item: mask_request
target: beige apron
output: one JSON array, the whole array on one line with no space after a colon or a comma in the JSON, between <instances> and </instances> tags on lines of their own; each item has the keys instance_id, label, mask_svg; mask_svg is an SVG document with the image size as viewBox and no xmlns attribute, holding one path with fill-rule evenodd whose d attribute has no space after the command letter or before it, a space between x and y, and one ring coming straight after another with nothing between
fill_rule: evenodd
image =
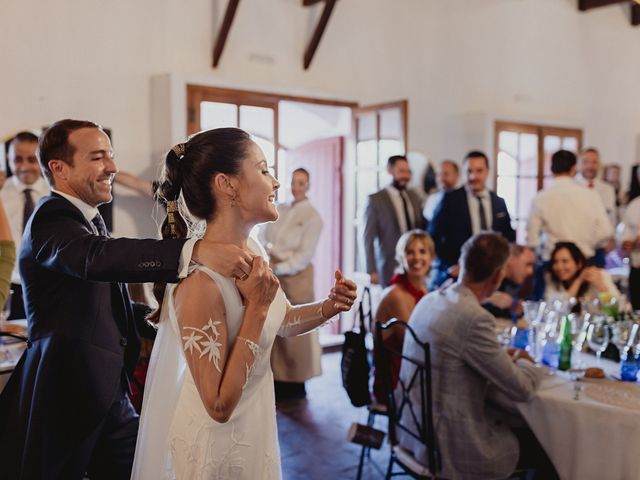
<instances>
[{"instance_id":1,"label":"beige apron","mask_svg":"<svg viewBox=\"0 0 640 480\"><path fill-rule=\"evenodd\" d=\"M271 355L271 364L275 381L301 383L313 377L321 375L321 350L318 331L315 331L305 335L286 338L276 336ZM292 305L314 302L314 270L311 263L302 271L293 275L284 275L278 276L281 287Z\"/></svg>"}]
</instances>

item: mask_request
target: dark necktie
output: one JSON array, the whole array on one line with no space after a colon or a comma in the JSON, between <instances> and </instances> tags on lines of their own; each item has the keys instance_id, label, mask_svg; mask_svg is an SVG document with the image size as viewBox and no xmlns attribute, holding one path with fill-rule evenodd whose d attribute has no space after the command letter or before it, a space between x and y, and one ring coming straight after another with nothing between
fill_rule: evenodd
<instances>
[{"instance_id":1,"label":"dark necktie","mask_svg":"<svg viewBox=\"0 0 640 480\"><path fill-rule=\"evenodd\" d=\"M99 212L92 220L93 225L95 226L100 236L109 237L109 233L107 229L103 219Z\"/></svg>"},{"instance_id":2,"label":"dark necktie","mask_svg":"<svg viewBox=\"0 0 640 480\"><path fill-rule=\"evenodd\" d=\"M407 201L405 197L406 193L404 191L400 191L400 196L402 200L403 204L404 215L405 217L407 230L411 230L413 227L409 213Z\"/></svg>"},{"instance_id":3,"label":"dark necktie","mask_svg":"<svg viewBox=\"0 0 640 480\"><path fill-rule=\"evenodd\" d=\"M480 220L480 229L484 231L489 229L488 228L485 209L482 201L482 197L480 195L476 195L476 197L478 201L478 208Z\"/></svg>"},{"instance_id":4,"label":"dark necktie","mask_svg":"<svg viewBox=\"0 0 640 480\"><path fill-rule=\"evenodd\" d=\"M23 192L24 196L23 221L23 231L34 209L34 202L32 194L32 189L27 188Z\"/></svg>"}]
</instances>

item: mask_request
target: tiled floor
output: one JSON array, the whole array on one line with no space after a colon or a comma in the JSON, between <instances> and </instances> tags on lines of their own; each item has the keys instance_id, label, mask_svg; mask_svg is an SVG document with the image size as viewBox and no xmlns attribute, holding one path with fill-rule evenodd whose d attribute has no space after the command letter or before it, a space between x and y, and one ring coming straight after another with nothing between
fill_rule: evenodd
<instances>
[{"instance_id":1,"label":"tiled floor","mask_svg":"<svg viewBox=\"0 0 640 480\"><path fill-rule=\"evenodd\" d=\"M347 432L352 422L366 423L367 415L367 408L356 408L351 405L341 383L340 374L340 353L329 353L322 356L323 376L307 381L307 400L289 402L278 405L277 414L283 473L284 480L332 480L355 479L360 452L360 446L350 443L346 439ZM385 442L380 450L372 452L371 459L384 470L387 464L389 448ZM362 479L377 479L384 478L368 460L363 471ZM386 432L386 419L379 418L376 427Z\"/></svg>"}]
</instances>

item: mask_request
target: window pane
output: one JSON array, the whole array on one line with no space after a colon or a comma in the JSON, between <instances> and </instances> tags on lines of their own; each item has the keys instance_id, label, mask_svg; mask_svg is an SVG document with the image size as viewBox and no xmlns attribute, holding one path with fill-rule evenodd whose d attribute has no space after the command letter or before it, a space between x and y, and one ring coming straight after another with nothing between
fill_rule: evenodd
<instances>
[{"instance_id":1,"label":"window pane","mask_svg":"<svg viewBox=\"0 0 640 480\"><path fill-rule=\"evenodd\" d=\"M377 116L375 112L368 112L370 113L359 114L357 118L357 141L376 140L377 138Z\"/></svg>"},{"instance_id":2,"label":"window pane","mask_svg":"<svg viewBox=\"0 0 640 480\"><path fill-rule=\"evenodd\" d=\"M520 244L526 244L526 230L527 220L525 219L519 219L519 220L515 222L516 238L516 242Z\"/></svg>"},{"instance_id":3,"label":"window pane","mask_svg":"<svg viewBox=\"0 0 640 480\"><path fill-rule=\"evenodd\" d=\"M359 169L363 167L368 168L378 168L377 143L375 140L364 141L358 142L357 147L357 168Z\"/></svg>"},{"instance_id":4,"label":"window pane","mask_svg":"<svg viewBox=\"0 0 640 480\"><path fill-rule=\"evenodd\" d=\"M553 135L548 135L544 137L543 147L544 149L544 176L551 175L551 156L557 151L561 149L561 138L557 136Z\"/></svg>"},{"instance_id":5,"label":"window pane","mask_svg":"<svg viewBox=\"0 0 640 480\"><path fill-rule=\"evenodd\" d=\"M538 175L538 135L534 134L524 133L520 135L519 156L519 169L520 175Z\"/></svg>"},{"instance_id":6,"label":"window pane","mask_svg":"<svg viewBox=\"0 0 640 480\"><path fill-rule=\"evenodd\" d=\"M516 158L518 155L518 133L514 132L506 131L501 131L499 134L499 149L512 157Z\"/></svg>"},{"instance_id":7,"label":"window pane","mask_svg":"<svg viewBox=\"0 0 640 480\"><path fill-rule=\"evenodd\" d=\"M513 177L501 177L499 176L497 180L497 194L505 199L508 211L511 217L515 217L516 208L517 202L517 178Z\"/></svg>"},{"instance_id":8,"label":"window pane","mask_svg":"<svg viewBox=\"0 0 640 480\"><path fill-rule=\"evenodd\" d=\"M240 127L249 133L272 141L274 140L274 110L270 108L243 105L240 108Z\"/></svg>"},{"instance_id":9,"label":"window pane","mask_svg":"<svg viewBox=\"0 0 640 480\"><path fill-rule=\"evenodd\" d=\"M215 102L200 102L200 129L205 130L224 127L238 127L237 122L237 106L234 104L221 103Z\"/></svg>"},{"instance_id":10,"label":"window pane","mask_svg":"<svg viewBox=\"0 0 640 480\"><path fill-rule=\"evenodd\" d=\"M368 195L375 193L378 189L378 172L375 170L366 169L357 171L357 194L356 205L358 216L361 216L367 203Z\"/></svg>"},{"instance_id":11,"label":"window pane","mask_svg":"<svg viewBox=\"0 0 640 480\"><path fill-rule=\"evenodd\" d=\"M379 145L380 153L379 160L379 164L380 168L386 172L387 164L389 157L395 155L403 155L404 153L403 142L395 140L388 140L380 140Z\"/></svg>"},{"instance_id":12,"label":"window pane","mask_svg":"<svg viewBox=\"0 0 640 480\"><path fill-rule=\"evenodd\" d=\"M513 176L517 175L518 169L518 164L517 160L513 156L508 153L502 151L498 154L497 161L497 170L499 176Z\"/></svg>"},{"instance_id":13,"label":"window pane","mask_svg":"<svg viewBox=\"0 0 640 480\"><path fill-rule=\"evenodd\" d=\"M537 192L537 178L518 178L518 207L516 216L520 218L524 217L528 217L531 205L531 203Z\"/></svg>"},{"instance_id":14,"label":"window pane","mask_svg":"<svg viewBox=\"0 0 640 480\"><path fill-rule=\"evenodd\" d=\"M563 149L571 151L577 154L578 152L578 139L575 137L565 137L563 138L562 147Z\"/></svg>"},{"instance_id":15,"label":"window pane","mask_svg":"<svg viewBox=\"0 0 640 480\"><path fill-rule=\"evenodd\" d=\"M403 142L403 131L401 110L398 108L392 108L394 109L380 110L380 139L389 139Z\"/></svg>"},{"instance_id":16,"label":"window pane","mask_svg":"<svg viewBox=\"0 0 640 480\"><path fill-rule=\"evenodd\" d=\"M268 167L274 167L275 161L275 148L273 143L263 138L253 135L251 137L254 142L256 142L263 152L267 161Z\"/></svg>"}]
</instances>

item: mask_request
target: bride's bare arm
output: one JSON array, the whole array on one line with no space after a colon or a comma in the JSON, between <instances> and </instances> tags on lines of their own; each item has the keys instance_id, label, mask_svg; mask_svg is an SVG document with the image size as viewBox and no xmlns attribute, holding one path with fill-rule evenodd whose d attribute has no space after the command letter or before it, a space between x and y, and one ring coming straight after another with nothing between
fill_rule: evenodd
<instances>
[{"instance_id":1,"label":"bride's bare arm","mask_svg":"<svg viewBox=\"0 0 640 480\"><path fill-rule=\"evenodd\" d=\"M224 423L230 418L240 399L244 388L251 375L254 363L260 352L259 341L266 318L269 306L277 289L277 279L269 277L270 273L262 260L254 261L252 272L244 282L244 291L252 293L252 299L246 302L243 320L236 338L230 345L229 340L225 305L218 285L205 273L196 271L177 287L175 299L176 311L185 357L204 406L211 418L218 422ZM256 262L263 263L256 269Z\"/></svg>"},{"instance_id":2,"label":"bride's bare arm","mask_svg":"<svg viewBox=\"0 0 640 480\"><path fill-rule=\"evenodd\" d=\"M314 303L292 306L287 299L287 309L284 320L277 334L284 337L298 336L311 331L323 325L340 312L346 311L350 310L356 298L356 285L351 281L342 277L341 273L336 271L336 281L327 299Z\"/></svg>"}]
</instances>

